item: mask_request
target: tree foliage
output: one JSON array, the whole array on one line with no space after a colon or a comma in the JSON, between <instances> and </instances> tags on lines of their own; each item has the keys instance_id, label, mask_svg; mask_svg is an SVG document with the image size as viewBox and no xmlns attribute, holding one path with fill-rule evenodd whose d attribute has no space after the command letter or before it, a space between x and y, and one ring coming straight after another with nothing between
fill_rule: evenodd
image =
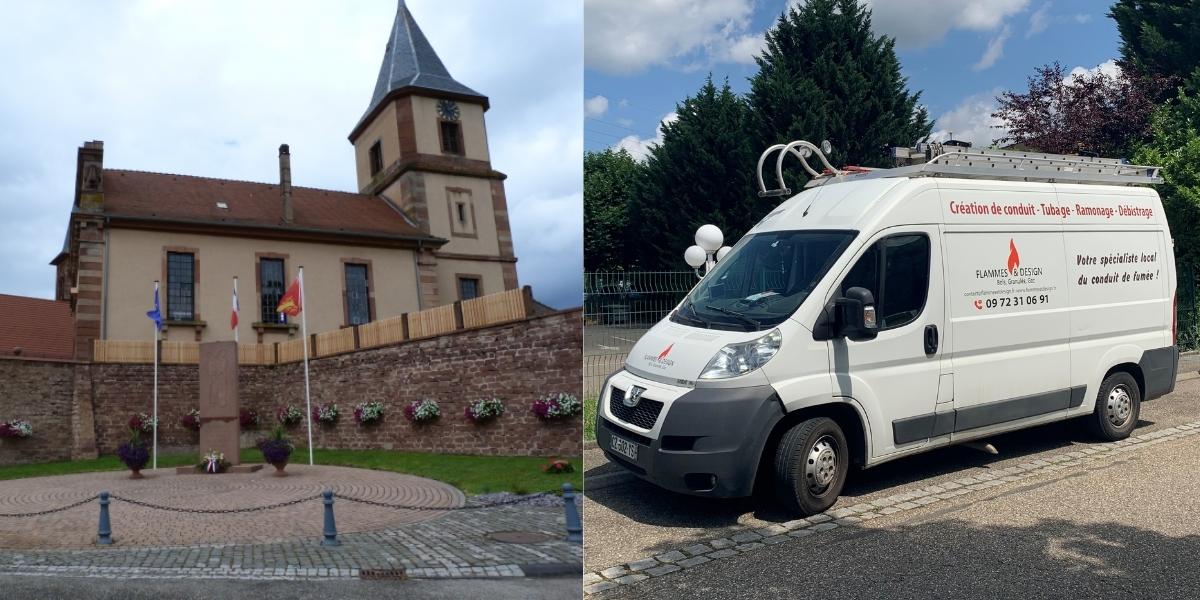
<instances>
[{"instance_id":1,"label":"tree foliage","mask_svg":"<svg viewBox=\"0 0 1200 600\"><path fill-rule=\"evenodd\" d=\"M1180 88L1177 96L1172 102L1157 109L1151 120L1151 141L1138 149L1133 158L1134 163L1161 166L1164 183L1156 187L1162 199L1175 243L1176 262L1194 269L1200 266L1200 229L1196 225L1200 220L1200 93L1188 92L1187 88L1200 89L1200 81L1193 80L1192 85Z\"/></svg>"},{"instance_id":2,"label":"tree foliage","mask_svg":"<svg viewBox=\"0 0 1200 600\"><path fill-rule=\"evenodd\" d=\"M1161 99L1170 97L1175 86L1189 78L1200 65L1200 44L1195 43L1200 30L1200 3L1193 0L1119 0L1110 8L1109 15L1116 23L1121 39L1121 67L1139 77L1160 77L1168 80L1168 85L1153 89L1157 94L1161 90Z\"/></svg>"},{"instance_id":3,"label":"tree foliage","mask_svg":"<svg viewBox=\"0 0 1200 600\"><path fill-rule=\"evenodd\" d=\"M676 108L677 119L662 126L662 143L650 150L631 213L639 253L645 267L652 269L677 269L683 267L682 254L692 244L695 230L706 222L716 224L732 242L742 236L771 206L757 197L753 171L758 156L748 139L749 107L730 87L727 81L718 89L710 76L695 95L685 98Z\"/></svg>"},{"instance_id":4,"label":"tree foliage","mask_svg":"<svg viewBox=\"0 0 1200 600\"><path fill-rule=\"evenodd\" d=\"M992 116L1002 120L1008 129L1008 135L998 140L999 144L1016 144L1044 152L1066 154L1096 154L1102 156L1127 156L1136 144L1145 139L1149 132L1149 120L1154 104L1143 83L1121 76L1114 77L1100 71L1069 75L1061 64L1056 62L1036 69L1034 75L1028 78L1028 91L1024 93L1005 91L997 98L998 108Z\"/></svg>"},{"instance_id":5,"label":"tree foliage","mask_svg":"<svg viewBox=\"0 0 1200 600\"><path fill-rule=\"evenodd\" d=\"M932 130L926 110L919 105L920 93L909 93L894 50L894 39L872 34L870 11L855 0L811 0L787 11L767 33L764 53L756 59L760 71L752 77L749 98L759 148L800 139L818 142L828 139L834 147L836 163L887 167L890 146L911 145Z\"/></svg>"},{"instance_id":6,"label":"tree foliage","mask_svg":"<svg viewBox=\"0 0 1200 600\"><path fill-rule=\"evenodd\" d=\"M632 257L629 253L627 234L629 222L629 208L641 166L626 150L607 149L601 152L586 152L584 158L584 241L585 271L615 270L632 264Z\"/></svg>"}]
</instances>

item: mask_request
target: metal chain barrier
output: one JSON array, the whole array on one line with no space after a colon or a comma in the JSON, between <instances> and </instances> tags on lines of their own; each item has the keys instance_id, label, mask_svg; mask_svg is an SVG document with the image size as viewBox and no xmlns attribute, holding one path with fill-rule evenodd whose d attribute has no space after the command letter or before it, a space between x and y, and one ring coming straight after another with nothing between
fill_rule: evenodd
<instances>
[{"instance_id":1,"label":"metal chain barrier","mask_svg":"<svg viewBox=\"0 0 1200 600\"><path fill-rule=\"evenodd\" d=\"M456 511L484 509L524 503L534 499L555 495L549 491L496 502L483 504L470 504L457 507L438 507L397 504L383 502L358 498L335 492L337 499L386 508L402 510L433 511Z\"/></svg>"},{"instance_id":2,"label":"metal chain barrier","mask_svg":"<svg viewBox=\"0 0 1200 600\"><path fill-rule=\"evenodd\" d=\"M22 513L0 513L0 518L7 517L30 517L39 516L61 512L87 504L98 499L94 496L92 496L77 502L61 507L34 512Z\"/></svg>"},{"instance_id":3,"label":"metal chain barrier","mask_svg":"<svg viewBox=\"0 0 1200 600\"><path fill-rule=\"evenodd\" d=\"M248 508L228 509L205 509L172 507L160 505L124 497L113 494L112 499L147 508L176 512L200 514L222 514L245 513L268 510L290 506L322 498L320 494L314 495L274 504Z\"/></svg>"}]
</instances>

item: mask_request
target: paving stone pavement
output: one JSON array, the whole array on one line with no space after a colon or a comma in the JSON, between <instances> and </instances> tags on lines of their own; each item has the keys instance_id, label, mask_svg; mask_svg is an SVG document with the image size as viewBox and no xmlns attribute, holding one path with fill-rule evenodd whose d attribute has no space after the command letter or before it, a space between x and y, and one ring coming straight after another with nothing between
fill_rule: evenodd
<instances>
[{"instance_id":1,"label":"paving stone pavement","mask_svg":"<svg viewBox=\"0 0 1200 600\"><path fill-rule=\"evenodd\" d=\"M898 512L913 510L935 503L1066 469L1084 470L1102 468L1111 464L1113 456L1200 433L1200 420L1133 436L1122 441L1046 457L1006 468L883 498L873 501L775 525L750 529L697 544L693 541L678 549L626 563L583 573L584 594L595 594L684 570L697 567L784 541L789 537L801 538L842 527L856 527L858 523Z\"/></svg>"},{"instance_id":2,"label":"paving stone pavement","mask_svg":"<svg viewBox=\"0 0 1200 600\"><path fill-rule=\"evenodd\" d=\"M251 474L177 475L172 468L148 471L145 479L132 480L122 471L33 478L4 481L0 497L0 514L24 513L63 506L109 491L116 496L182 509L216 509L249 508L317 497L326 487L338 494L398 505L447 509L461 506L466 499L457 488L434 480L397 473L331 466L289 465L287 477L273 477L266 469ZM315 499L276 509L235 514L216 515L157 510L114 500L110 507L114 538L121 545L155 546L212 543L263 543L320 536L323 522L321 502ZM0 548L88 548L94 543L99 508L95 502L67 511L30 518L0 518ZM399 510L341 501L336 506L339 529L346 532L373 531L434 518L443 513L438 510Z\"/></svg>"},{"instance_id":3,"label":"paving stone pavement","mask_svg":"<svg viewBox=\"0 0 1200 600\"><path fill-rule=\"evenodd\" d=\"M521 577L555 566L560 575L573 569L576 574L582 570L582 545L565 542L565 517L562 507L512 505L442 513L428 520L374 531L338 535L341 546L331 548L319 546L320 536L267 543L45 550L0 550L0 574L121 578L190 578L283 579L354 578L364 569L403 569L410 578ZM483 536L497 531L523 531L543 533L556 539L534 544L511 544L493 541Z\"/></svg>"}]
</instances>

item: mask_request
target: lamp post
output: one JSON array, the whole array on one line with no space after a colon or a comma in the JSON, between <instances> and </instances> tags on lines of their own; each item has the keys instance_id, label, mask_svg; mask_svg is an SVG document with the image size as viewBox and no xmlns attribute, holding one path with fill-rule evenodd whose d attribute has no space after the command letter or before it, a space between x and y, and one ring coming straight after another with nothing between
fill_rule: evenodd
<instances>
[{"instance_id":1,"label":"lamp post","mask_svg":"<svg viewBox=\"0 0 1200 600\"><path fill-rule=\"evenodd\" d=\"M729 253L731 247L723 246L724 239L722 231L716 226L711 224L705 224L698 229L694 237L695 245L688 247L684 254L685 261L695 270L698 278L702 278L721 260ZM702 275L698 270L703 266L705 270Z\"/></svg>"}]
</instances>

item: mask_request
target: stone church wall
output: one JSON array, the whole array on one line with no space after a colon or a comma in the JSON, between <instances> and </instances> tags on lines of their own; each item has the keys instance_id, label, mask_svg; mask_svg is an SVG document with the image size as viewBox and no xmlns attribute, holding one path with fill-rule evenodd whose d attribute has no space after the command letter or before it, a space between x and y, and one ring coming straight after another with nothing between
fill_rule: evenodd
<instances>
[{"instance_id":1,"label":"stone church wall","mask_svg":"<svg viewBox=\"0 0 1200 600\"><path fill-rule=\"evenodd\" d=\"M552 313L515 323L452 333L445 336L310 360L312 404L337 403L342 417L335 426L313 426L316 447L347 449L381 449L464 454L553 456L581 454L581 417L562 423L540 421L529 409L533 399L548 393L581 393L582 343L581 311ZM34 438L0 444L0 465L112 453L128 436L127 423L131 415L152 410L152 365L0 360L0 419L25 418L34 422ZM160 451L200 451L197 434L181 426L178 419L197 404L199 386L197 365L159 365ZM257 410L269 428L277 408L287 402L304 409L303 363L240 367L239 383L242 406ZM470 400L497 397L505 403L506 413L487 425L476 425L464 419L464 409ZM439 402L442 417L430 425L415 426L404 418L403 409L409 402L429 398ZM359 427L352 416L355 403L377 400L385 405L385 418L379 426ZM302 423L290 432L301 445L306 433ZM243 434L247 443L255 434Z\"/></svg>"}]
</instances>

